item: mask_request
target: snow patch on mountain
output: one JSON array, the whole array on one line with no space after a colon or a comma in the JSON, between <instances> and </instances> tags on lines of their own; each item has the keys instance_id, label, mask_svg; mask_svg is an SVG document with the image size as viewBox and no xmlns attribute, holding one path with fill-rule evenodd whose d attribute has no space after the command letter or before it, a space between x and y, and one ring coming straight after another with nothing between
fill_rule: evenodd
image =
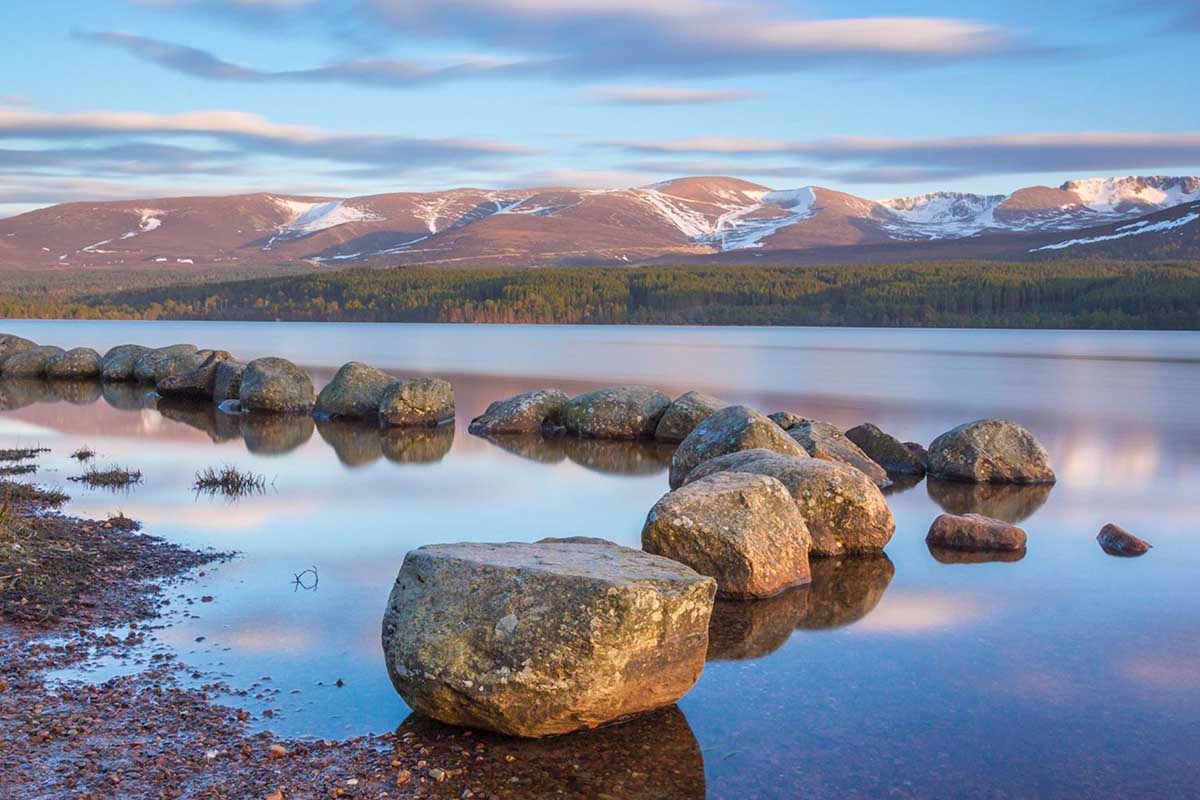
<instances>
[{"instance_id":1,"label":"snow patch on mountain","mask_svg":"<svg viewBox=\"0 0 1200 800\"><path fill-rule=\"evenodd\" d=\"M765 193L762 197L762 202L739 211L731 212L718 219L715 233L710 239L723 252L762 247L764 240L782 229L813 216L816 196L811 186L800 189ZM785 213L772 216L748 217L749 214L763 210L770 206L784 209Z\"/></svg>"},{"instance_id":2,"label":"snow patch on mountain","mask_svg":"<svg viewBox=\"0 0 1200 800\"><path fill-rule=\"evenodd\" d=\"M712 235L715 231L715 223L703 214L691 208L679 199L655 189L633 190L634 196L648 205L688 238L697 241Z\"/></svg>"},{"instance_id":3,"label":"snow patch on mountain","mask_svg":"<svg viewBox=\"0 0 1200 800\"><path fill-rule=\"evenodd\" d=\"M1200 199L1200 177L1134 176L1124 176L1111 178L1093 178L1068 181L1060 187L1066 191L1074 192L1085 206L1098 212L1115 212L1125 210L1132 206L1138 206L1162 209Z\"/></svg>"},{"instance_id":4,"label":"snow patch on mountain","mask_svg":"<svg viewBox=\"0 0 1200 800\"><path fill-rule=\"evenodd\" d=\"M321 231L349 223L382 221L384 218L367 209L347 204L345 200L338 200L317 202L293 200L288 198L272 197L271 200L290 217L287 223L277 227L276 232L267 242L263 249L268 251L276 242L305 237Z\"/></svg>"},{"instance_id":5,"label":"snow patch on mountain","mask_svg":"<svg viewBox=\"0 0 1200 800\"><path fill-rule=\"evenodd\" d=\"M954 192L936 192L915 196L894 198L878 201L896 220L880 223L884 230L901 238L922 238L931 239L958 238L976 235L985 230L996 227L995 210L1006 199L1006 195L982 195Z\"/></svg>"},{"instance_id":6,"label":"snow patch on mountain","mask_svg":"<svg viewBox=\"0 0 1200 800\"><path fill-rule=\"evenodd\" d=\"M1200 212L1191 212L1173 219L1161 220L1154 222L1143 220L1118 227L1114 233L1091 237L1073 239L1032 249L1028 252L1064 249L1080 245L1086 245L1120 239L1149 233L1162 232L1185 226L1200 219Z\"/></svg>"}]
</instances>

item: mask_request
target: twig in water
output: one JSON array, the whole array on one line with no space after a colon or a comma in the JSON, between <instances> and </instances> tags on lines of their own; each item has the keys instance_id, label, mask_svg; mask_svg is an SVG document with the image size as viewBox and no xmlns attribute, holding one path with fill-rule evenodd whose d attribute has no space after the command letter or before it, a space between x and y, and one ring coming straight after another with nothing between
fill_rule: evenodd
<instances>
[{"instance_id":1,"label":"twig in water","mask_svg":"<svg viewBox=\"0 0 1200 800\"><path fill-rule=\"evenodd\" d=\"M319 583L319 577L316 566L314 566L294 575L293 582L294 588L294 592L302 588L308 591L315 591ZM305 575L311 575L311 579L306 579Z\"/></svg>"}]
</instances>

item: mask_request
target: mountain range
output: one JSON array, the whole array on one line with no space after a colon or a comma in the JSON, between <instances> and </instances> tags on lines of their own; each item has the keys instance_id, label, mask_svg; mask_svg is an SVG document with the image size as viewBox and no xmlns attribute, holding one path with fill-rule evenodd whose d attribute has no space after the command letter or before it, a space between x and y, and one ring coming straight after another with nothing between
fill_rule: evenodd
<instances>
[{"instance_id":1,"label":"mountain range","mask_svg":"<svg viewBox=\"0 0 1200 800\"><path fill-rule=\"evenodd\" d=\"M943 192L875 201L818 186L781 191L731 177L682 178L633 189L595 190L562 187L519 190L458 189L423 193L404 192L345 198L264 193L61 204L0 220L0 270L245 268L257 265L306 262L337 266L423 264L482 266L727 262L806 264L980 257L1017 258L1045 256L1200 257L1200 177L1132 176L1068 181L1058 187L1024 187L1004 196Z\"/></svg>"}]
</instances>

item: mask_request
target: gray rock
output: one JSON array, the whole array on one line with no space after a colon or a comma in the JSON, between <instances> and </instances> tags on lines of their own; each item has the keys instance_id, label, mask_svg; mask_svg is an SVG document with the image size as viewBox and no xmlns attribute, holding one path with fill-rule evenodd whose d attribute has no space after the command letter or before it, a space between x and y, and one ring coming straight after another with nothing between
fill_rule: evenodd
<instances>
[{"instance_id":1,"label":"gray rock","mask_svg":"<svg viewBox=\"0 0 1200 800\"><path fill-rule=\"evenodd\" d=\"M1005 522L976 514L957 515L943 514L935 519L927 534L926 543L932 547L979 551L1003 550L1008 551L1024 550L1028 538L1024 530Z\"/></svg>"},{"instance_id":2,"label":"gray rock","mask_svg":"<svg viewBox=\"0 0 1200 800\"><path fill-rule=\"evenodd\" d=\"M284 413L308 413L314 405L314 389L309 375L287 359L268 357L253 360L245 367L239 391L240 408L246 412Z\"/></svg>"},{"instance_id":3,"label":"gray rock","mask_svg":"<svg viewBox=\"0 0 1200 800\"><path fill-rule=\"evenodd\" d=\"M37 346L12 353L6 358L0 368L0 374L7 378L19 377L23 378L44 377L50 360L65 353L64 349L54 346Z\"/></svg>"},{"instance_id":4,"label":"gray rock","mask_svg":"<svg viewBox=\"0 0 1200 800\"><path fill-rule=\"evenodd\" d=\"M200 364L191 370L167 376L157 383L156 390L164 398L178 398L211 400L214 394L216 374L218 365L232 361L232 355L225 351L207 351L209 353ZM205 351L201 351L195 356L199 358Z\"/></svg>"},{"instance_id":5,"label":"gray rock","mask_svg":"<svg viewBox=\"0 0 1200 800\"><path fill-rule=\"evenodd\" d=\"M787 429L789 435L794 439L814 458L845 464L859 470L868 476L879 488L888 488L892 483L885 470L833 425L822 421L806 419L793 425Z\"/></svg>"},{"instance_id":6,"label":"gray rock","mask_svg":"<svg viewBox=\"0 0 1200 800\"><path fill-rule=\"evenodd\" d=\"M905 443L888 434L871 423L863 423L845 432L845 436L867 456L890 474L907 475L925 475L927 457L922 447L917 453Z\"/></svg>"},{"instance_id":7,"label":"gray rock","mask_svg":"<svg viewBox=\"0 0 1200 800\"><path fill-rule=\"evenodd\" d=\"M219 361L215 366L212 393L214 404L219 405L228 400L237 400L240 395L241 380L245 370L245 364L229 360L231 361Z\"/></svg>"},{"instance_id":8,"label":"gray rock","mask_svg":"<svg viewBox=\"0 0 1200 800\"><path fill-rule=\"evenodd\" d=\"M19 351L32 349L38 346L36 343L24 338L10 334L0 334L0 365L10 355Z\"/></svg>"},{"instance_id":9,"label":"gray rock","mask_svg":"<svg viewBox=\"0 0 1200 800\"><path fill-rule=\"evenodd\" d=\"M442 423L453 420L455 415L455 399L452 385L443 379L422 377L404 380L387 387L383 394L378 407L378 417L381 425L391 427L434 427Z\"/></svg>"},{"instance_id":10,"label":"gray rock","mask_svg":"<svg viewBox=\"0 0 1200 800\"><path fill-rule=\"evenodd\" d=\"M134 344L126 344L116 346L108 350L102 358L102 377L104 381L118 382L134 380L134 368L137 362L150 349L143 346Z\"/></svg>"},{"instance_id":11,"label":"gray rock","mask_svg":"<svg viewBox=\"0 0 1200 800\"><path fill-rule=\"evenodd\" d=\"M389 675L397 691L413 709L440 721L524 737L540 737L590 728L674 703L692 687L703 667L716 582L672 561L629 548L581 543L539 544L463 544L425 546L407 554L389 599L383 623L383 646Z\"/></svg>"},{"instance_id":12,"label":"gray rock","mask_svg":"<svg viewBox=\"0 0 1200 800\"><path fill-rule=\"evenodd\" d=\"M699 424L678 447L672 459L669 482L672 488L677 488L683 484L691 471L706 460L743 450L760 449L770 450L782 455L804 457L808 453L775 423L759 412L746 406L730 406L715 412Z\"/></svg>"},{"instance_id":13,"label":"gray rock","mask_svg":"<svg viewBox=\"0 0 1200 800\"><path fill-rule=\"evenodd\" d=\"M768 450L756 449L728 454L702 463L687 476L688 483L722 472L746 472L771 476L783 483L795 501L813 539L812 555L827 556L881 551L890 540L895 530L894 518L879 488L860 471L839 463L805 457L785 456Z\"/></svg>"},{"instance_id":14,"label":"gray rock","mask_svg":"<svg viewBox=\"0 0 1200 800\"><path fill-rule=\"evenodd\" d=\"M388 388L396 382L396 378L375 367L363 363L351 361L343 365L332 379L321 391L316 400L314 413L327 418L364 419L375 420L379 414L380 404Z\"/></svg>"},{"instance_id":15,"label":"gray rock","mask_svg":"<svg viewBox=\"0 0 1200 800\"><path fill-rule=\"evenodd\" d=\"M1151 544L1139 538L1113 523L1109 523L1104 526L1097 536L1097 540L1104 551L1111 555L1126 557L1134 557L1143 555L1152 548Z\"/></svg>"},{"instance_id":16,"label":"gray rock","mask_svg":"<svg viewBox=\"0 0 1200 800\"><path fill-rule=\"evenodd\" d=\"M90 348L75 348L49 358L46 367L46 376L51 379L86 380L98 379L101 375L101 357L96 351Z\"/></svg>"},{"instance_id":17,"label":"gray rock","mask_svg":"<svg viewBox=\"0 0 1200 800\"><path fill-rule=\"evenodd\" d=\"M132 378L138 382L155 384L169 376L189 371L197 366L201 360L197 356L197 347L191 344L179 344L145 351L133 365Z\"/></svg>"},{"instance_id":18,"label":"gray rock","mask_svg":"<svg viewBox=\"0 0 1200 800\"><path fill-rule=\"evenodd\" d=\"M561 418L562 409L570 399L566 393L558 389L548 388L521 394L508 399L491 403L483 414L473 419L469 427L469 432L476 435L500 435L537 433L562 427Z\"/></svg>"},{"instance_id":19,"label":"gray rock","mask_svg":"<svg viewBox=\"0 0 1200 800\"><path fill-rule=\"evenodd\" d=\"M699 423L728 404L714 397L692 390L673 401L661 418L656 428L654 438L661 442L675 443L683 441Z\"/></svg>"},{"instance_id":20,"label":"gray rock","mask_svg":"<svg viewBox=\"0 0 1200 800\"><path fill-rule=\"evenodd\" d=\"M798 414L786 411L770 413L769 418L785 430L798 423L804 421L805 418Z\"/></svg>"},{"instance_id":21,"label":"gray rock","mask_svg":"<svg viewBox=\"0 0 1200 800\"><path fill-rule=\"evenodd\" d=\"M765 598L809 581L810 534L794 500L781 482L766 475L726 472L692 482L662 497L650 511L642 531L642 550L675 560L717 580L718 596L737 599Z\"/></svg>"},{"instance_id":22,"label":"gray rock","mask_svg":"<svg viewBox=\"0 0 1200 800\"><path fill-rule=\"evenodd\" d=\"M922 444L915 442L904 442L903 445L919 466L921 470L921 475L925 474L928 470L929 459L927 450Z\"/></svg>"},{"instance_id":23,"label":"gray rock","mask_svg":"<svg viewBox=\"0 0 1200 800\"><path fill-rule=\"evenodd\" d=\"M577 396L562 406L561 419L567 432L575 436L609 439L628 439L653 438L657 425L671 403L670 398L660 391L643 385L628 385L611 387Z\"/></svg>"},{"instance_id":24,"label":"gray rock","mask_svg":"<svg viewBox=\"0 0 1200 800\"><path fill-rule=\"evenodd\" d=\"M999 419L987 419L961 425L939 436L929 447L929 473L935 477L968 482L1034 484L1055 482L1055 475L1050 466L1046 451L1030 432L1010 421Z\"/></svg>"}]
</instances>

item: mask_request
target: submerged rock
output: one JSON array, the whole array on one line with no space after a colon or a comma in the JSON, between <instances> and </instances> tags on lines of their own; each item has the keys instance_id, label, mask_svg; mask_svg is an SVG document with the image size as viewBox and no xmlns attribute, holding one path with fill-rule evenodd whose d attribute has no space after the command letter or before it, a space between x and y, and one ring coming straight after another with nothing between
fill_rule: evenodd
<instances>
[{"instance_id":1,"label":"submerged rock","mask_svg":"<svg viewBox=\"0 0 1200 800\"><path fill-rule=\"evenodd\" d=\"M880 488L887 488L892 483L884 469L874 461L836 427L827 422L805 419L787 428L788 435L795 440L814 458L845 464L861 471Z\"/></svg>"},{"instance_id":2,"label":"submerged rock","mask_svg":"<svg viewBox=\"0 0 1200 800\"><path fill-rule=\"evenodd\" d=\"M700 422L728 404L716 398L696 391L690 391L674 400L663 415L656 428L654 438L661 442L675 443L682 442Z\"/></svg>"},{"instance_id":3,"label":"submerged rock","mask_svg":"<svg viewBox=\"0 0 1200 800\"><path fill-rule=\"evenodd\" d=\"M787 456L807 457L807 452L775 423L756 410L746 406L729 406L714 413L698 424L679 446L672 459L669 482L672 489L682 486L690 473L699 465L711 459L737 452L755 449L769 450Z\"/></svg>"},{"instance_id":4,"label":"submerged rock","mask_svg":"<svg viewBox=\"0 0 1200 800\"><path fill-rule=\"evenodd\" d=\"M395 382L384 390L378 408L378 416L380 425L394 427L432 427L453 420L455 415L455 399L452 385L443 379L422 377Z\"/></svg>"},{"instance_id":5,"label":"submerged rock","mask_svg":"<svg viewBox=\"0 0 1200 800\"><path fill-rule=\"evenodd\" d=\"M120 382L134 380L134 368L138 360L149 351L149 348L134 344L123 344L109 349L102 358L102 380L107 381Z\"/></svg>"},{"instance_id":6,"label":"submerged rock","mask_svg":"<svg viewBox=\"0 0 1200 800\"><path fill-rule=\"evenodd\" d=\"M389 675L397 691L412 708L440 721L526 737L539 737L587 729L676 702L693 686L703 667L715 582L676 562L629 548L582 543L538 544L462 544L424 546L407 554L391 594L383 622L383 644Z\"/></svg>"},{"instance_id":7,"label":"submerged rock","mask_svg":"<svg viewBox=\"0 0 1200 800\"><path fill-rule=\"evenodd\" d=\"M653 438L657 425L672 402L667 395L651 387L639 385L627 385L611 387L580 395L568 401L561 409L562 422L568 434L584 437L610 439L628 439Z\"/></svg>"},{"instance_id":8,"label":"submerged rock","mask_svg":"<svg viewBox=\"0 0 1200 800\"><path fill-rule=\"evenodd\" d=\"M232 355L225 351L211 351L200 364L188 371L174 374L160 380L156 386L156 390L161 396L199 400L210 400L214 395L216 375L218 365L232 361ZM196 357L201 357L199 352Z\"/></svg>"},{"instance_id":9,"label":"submerged rock","mask_svg":"<svg viewBox=\"0 0 1200 800\"><path fill-rule=\"evenodd\" d=\"M941 548L984 551L995 550L1016 551L1025 549L1027 538L1025 530L1005 522L976 514L957 515L942 514L932 523L926 538L927 545Z\"/></svg>"},{"instance_id":10,"label":"submerged rock","mask_svg":"<svg viewBox=\"0 0 1200 800\"><path fill-rule=\"evenodd\" d=\"M839 463L804 457L784 456L766 450L757 449L733 453L706 461L688 475L688 483L722 472L746 472L771 476L783 483L795 501L812 537L812 554L820 556L878 552L886 546L895 531L894 518L879 488L860 471Z\"/></svg>"},{"instance_id":11,"label":"submerged rock","mask_svg":"<svg viewBox=\"0 0 1200 800\"><path fill-rule=\"evenodd\" d=\"M311 410L314 404L314 389L309 375L287 359L269 357L252 360L243 372L239 393L240 406L243 411L284 414L291 413L305 413Z\"/></svg>"},{"instance_id":12,"label":"submerged rock","mask_svg":"<svg viewBox=\"0 0 1200 800\"><path fill-rule=\"evenodd\" d=\"M1055 475L1049 464L1049 458L1045 450L1031 433L1015 423L1001 419L987 419L961 425L939 436L929 447L929 473L939 478L970 482L1032 484L1055 482Z\"/></svg>"},{"instance_id":13,"label":"submerged rock","mask_svg":"<svg viewBox=\"0 0 1200 800\"><path fill-rule=\"evenodd\" d=\"M145 351L135 362L132 371L132 378L138 382L155 384L167 377L194 369L202 360L198 355L197 346L190 344L178 344Z\"/></svg>"},{"instance_id":14,"label":"submerged rock","mask_svg":"<svg viewBox=\"0 0 1200 800\"><path fill-rule=\"evenodd\" d=\"M54 346L36 346L32 348L20 350L9 355L0 366L0 373L6 378L40 378L45 376L48 364L54 358L65 354L64 349Z\"/></svg>"},{"instance_id":15,"label":"submerged rock","mask_svg":"<svg viewBox=\"0 0 1200 800\"><path fill-rule=\"evenodd\" d=\"M1152 548L1151 544L1139 538L1113 523L1109 523L1102 528L1097 536L1097 540L1104 551L1111 555L1127 557L1134 557L1142 555Z\"/></svg>"},{"instance_id":16,"label":"submerged rock","mask_svg":"<svg viewBox=\"0 0 1200 800\"><path fill-rule=\"evenodd\" d=\"M74 348L63 353L51 357L46 363L46 376L51 379L84 380L92 380L97 379L101 376L102 368L102 361L100 355L94 350L90 348Z\"/></svg>"},{"instance_id":17,"label":"submerged rock","mask_svg":"<svg viewBox=\"0 0 1200 800\"><path fill-rule=\"evenodd\" d=\"M232 400L236 401L239 397L241 382L245 369L245 364L230 360L218 361L215 367L213 376L212 395L214 404L218 406L227 401Z\"/></svg>"},{"instance_id":18,"label":"submerged rock","mask_svg":"<svg viewBox=\"0 0 1200 800\"><path fill-rule=\"evenodd\" d=\"M924 475L926 471L927 456L922 448L917 453L908 445L883 431L871 423L863 423L845 432L845 436L867 456L890 474L905 475Z\"/></svg>"},{"instance_id":19,"label":"submerged rock","mask_svg":"<svg viewBox=\"0 0 1200 800\"><path fill-rule=\"evenodd\" d=\"M332 419L376 419L380 411L380 404L388 388L396 382L396 378L375 367L363 363L351 361L343 365L328 384L322 389L315 402L314 413Z\"/></svg>"},{"instance_id":20,"label":"submerged rock","mask_svg":"<svg viewBox=\"0 0 1200 800\"><path fill-rule=\"evenodd\" d=\"M738 599L764 598L809 581L809 553L811 538L794 500L781 482L767 475L728 472L718 473L690 483L663 496L650 511L641 534L642 550L678 561L716 580L719 596Z\"/></svg>"},{"instance_id":21,"label":"submerged rock","mask_svg":"<svg viewBox=\"0 0 1200 800\"><path fill-rule=\"evenodd\" d=\"M491 403L483 414L473 419L469 427L469 432L476 435L532 434L562 428L561 415L562 409L570 399L566 393L558 389L548 388L521 394L508 399Z\"/></svg>"}]
</instances>

